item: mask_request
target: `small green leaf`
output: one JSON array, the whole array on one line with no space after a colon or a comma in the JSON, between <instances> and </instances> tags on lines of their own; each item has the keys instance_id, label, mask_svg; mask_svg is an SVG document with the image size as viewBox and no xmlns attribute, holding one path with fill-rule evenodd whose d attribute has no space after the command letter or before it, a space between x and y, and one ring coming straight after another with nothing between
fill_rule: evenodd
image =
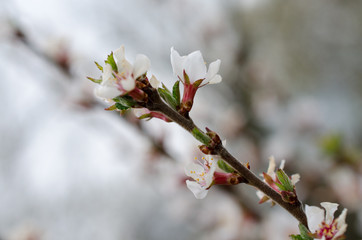
<instances>
[{"instance_id":1,"label":"small green leaf","mask_svg":"<svg viewBox=\"0 0 362 240\"><path fill-rule=\"evenodd\" d=\"M186 84L190 84L189 76L187 74L185 70L183 71L184 79Z\"/></svg>"},{"instance_id":2,"label":"small green leaf","mask_svg":"<svg viewBox=\"0 0 362 240\"><path fill-rule=\"evenodd\" d=\"M150 120L152 118L150 114L149 113L147 114L141 115L138 119L142 120L143 119L149 118Z\"/></svg>"},{"instance_id":3,"label":"small green leaf","mask_svg":"<svg viewBox=\"0 0 362 240\"><path fill-rule=\"evenodd\" d=\"M171 94L167 89L159 88L157 89L160 95L172 108L176 110L177 106L177 102L176 101Z\"/></svg>"},{"instance_id":4,"label":"small green leaf","mask_svg":"<svg viewBox=\"0 0 362 240\"><path fill-rule=\"evenodd\" d=\"M173 97L175 100L177 104L178 107L180 104L180 90L179 85L180 81L176 81L173 87Z\"/></svg>"},{"instance_id":5,"label":"small green leaf","mask_svg":"<svg viewBox=\"0 0 362 240\"><path fill-rule=\"evenodd\" d=\"M107 60L105 60L105 63L107 63L111 65L113 71L118 72L117 67L117 66L114 59L113 52L110 52L112 53L108 55Z\"/></svg>"},{"instance_id":6,"label":"small green leaf","mask_svg":"<svg viewBox=\"0 0 362 240\"><path fill-rule=\"evenodd\" d=\"M167 91L167 94L168 92L171 96L171 93L169 89L162 83L160 84L162 84L162 88L166 91Z\"/></svg>"},{"instance_id":7,"label":"small green leaf","mask_svg":"<svg viewBox=\"0 0 362 240\"><path fill-rule=\"evenodd\" d=\"M95 83L100 84L102 81L102 79L95 79L91 77L87 77L87 79L88 79Z\"/></svg>"},{"instance_id":8,"label":"small green leaf","mask_svg":"<svg viewBox=\"0 0 362 240\"><path fill-rule=\"evenodd\" d=\"M304 240L301 235L290 235L290 238L293 240Z\"/></svg>"},{"instance_id":9,"label":"small green leaf","mask_svg":"<svg viewBox=\"0 0 362 240\"><path fill-rule=\"evenodd\" d=\"M200 86L204 79L200 79L196 81L193 83L193 85L196 89L197 88Z\"/></svg>"},{"instance_id":10,"label":"small green leaf","mask_svg":"<svg viewBox=\"0 0 362 240\"><path fill-rule=\"evenodd\" d=\"M104 109L108 111L113 111L117 109L116 104L113 105L107 108Z\"/></svg>"},{"instance_id":11,"label":"small green leaf","mask_svg":"<svg viewBox=\"0 0 362 240\"><path fill-rule=\"evenodd\" d=\"M299 224L299 229L301 234L302 240L313 240L313 238L309 235L311 234L307 227L306 228L303 224Z\"/></svg>"},{"instance_id":12,"label":"small green leaf","mask_svg":"<svg viewBox=\"0 0 362 240\"><path fill-rule=\"evenodd\" d=\"M115 98L112 99L117 103L119 103L124 106L129 107L134 107L136 104L136 102L132 97L128 96L119 96Z\"/></svg>"},{"instance_id":13,"label":"small green leaf","mask_svg":"<svg viewBox=\"0 0 362 240\"><path fill-rule=\"evenodd\" d=\"M125 106L119 103L116 103L115 105L117 109L122 110L126 110L130 108L127 106Z\"/></svg>"},{"instance_id":14,"label":"small green leaf","mask_svg":"<svg viewBox=\"0 0 362 240\"><path fill-rule=\"evenodd\" d=\"M228 173L230 173L234 172L234 169L224 161L222 160L218 160L217 165L218 163L219 168L223 170Z\"/></svg>"},{"instance_id":15,"label":"small green leaf","mask_svg":"<svg viewBox=\"0 0 362 240\"><path fill-rule=\"evenodd\" d=\"M276 173L277 175L277 177L284 189L281 190L288 191L293 191L294 189L294 187L291 181L287 175L282 169L278 169Z\"/></svg>"},{"instance_id":16,"label":"small green leaf","mask_svg":"<svg viewBox=\"0 0 362 240\"><path fill-rule=\"evenodd\" d=\"M275 183L281 191L288 191L283 185L277 182L275 182Z\"/></svg>"},{"instance_id":17,"label":"small green leaf","mask_svg":"<svg viewBox=\"0 0 362 240\"><path fill-rule=\"evenodd\" d=\"M202 143L206 145L208 145L211 141L211 140L207 135L202 132L196 127L191 131L193 132L191 132L196 139Z\"/></svg>"},{"instance_id":18,"label":"small green leaf","mask_svg":"<svg viewBox=\"0 0 362 240\"><path fill-rule=\"evenodd\" d=\"M95 62L95 63L99 70L101 70L103 73L103 68L99 63Z\"/></svg>"}]
</instances>

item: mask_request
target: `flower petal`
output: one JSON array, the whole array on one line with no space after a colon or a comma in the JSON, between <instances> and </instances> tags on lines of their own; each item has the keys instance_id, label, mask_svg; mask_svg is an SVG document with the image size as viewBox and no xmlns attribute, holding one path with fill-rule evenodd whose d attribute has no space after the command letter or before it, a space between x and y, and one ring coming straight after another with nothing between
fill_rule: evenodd
<instances>
[{"instance_id":1,"label":"flower petal","mask_svg":"<svg viewBox=\"0 0 362 240\"><path fill-rule=\"evenodd\" d=\"M337 238L341 236L346 232L347 228L347 224L343 224L342 226L338 228L338 231L333 238L334 239L339 239Z\"/></svg>"},{"instance_id":2,"label":"flower petal","mask_svg":"<svg viewBox=\"0 0 362 240\"><path fill-rule=\"evenodd\" d=\"M189 163L185 168L184 171L185 169L185 174L190 177L194 178L194 179L199 177L199 175L197 175L201 173L205 170L204 169L201 165L193 163Z\"/></svg>"},{"instance_id":3,"label":"flower petal","mask_svg":"<svg viewBox=\"0 0 362 240\"><path fill-rule=\"evenodd\" d=\"M150 82L150 83L152 87L157 89L158 87L159 89L160 81L158 81L158 79L153 75L152 76L149 82Z\"/></svg>"},{"instance_id":4,"label":"flower petal","mask_svg":"<svg viewBox=\"0 0 362 240\"><path fill-rule=\"evenodd\" d=\"M187 57L184 64L184 69L189 77L191 83L193 83L198 80L200 79L204 79L206 74L206 66L204 60L200 51L195 51L191 53L190 53Z\"/></svg>"},{"instance_id":5,"label":"flower petal","mask_svg":"<svg viewBox=\"0 0 362 240\"><path fill-rule=\"evenodd\" d=\"M119 73L123 73L130 74L130 69L131 71L132 66L125 58L125 47L122 45L120 48L115 51L114 50L114 55L116 60L117 68Z\"/></svg>"},{"instance_id":6,"label":"flower petal","mask_svg":"<svg viewBox=\"0 0 362 240\"><path fill-rule=\"evenodd\" d=\"M219 70L221 61L219 59L211 63L210 64L208 70L206 74L205 81L208 82L215 77Z\"/></svg>"},{"instance_id":7,"label":"flower petal","mask_svg":"<svg viewBox=\"0 0 362 240\"><path fill-rule=\"evenodd\" d=\"M294 186L297 182L299 182L300 178L300 175L298 174L293 174L291 177L291 181Z\"/></svg>"},{"instance_id":8,"label":"flower petal","mask_svg":"<svg viewBox=\"0 0 362 240\"><path fill-rule=\"evenodd\" d=\"M140 76L146 73L149 69L151 64L150 65L150 61L148 57L142 54L138 54L136 57L133 67L133 75L134 79L136 79Z\"/></svg>"},{"instance_id":9,"label":"flower petal","mask_svg":"<svg viewBox=\"0 0 362 240\"><path fill-rule=\"evenodd\" d=\"M130 77L129 78L123 79L120 83L122 88L127 92L132 91L135 87L136 83L134 78Z\"/></svg>"},{"instance_id":10,"label":"flower petal","mask_svg":"<svg viewBox=\"0 0 362 240\"><path fill-rule=\"evenodd\" d=\"M284 169L285 164L285 160L283 159L280 164L279 168L282 169Z\"/></svg>"},{"instance_id":11,"label":"flower petal","mask_svg":"<svg viewBox=\"0 0 362 240\"><path fill-rule=\"evenodd\" d=\"M104 85L102 86L109 84L109 82L112 77L112 68L110 64L105 64L104 68L103 69L102 80L101 85Z\"/></svg>"},{"instance_id":12,"label":"flower petal","mask_svg":"<svg viewBox=\"0 0 362 240\"><path fill-rule=\"evenodd\" d=\"M337 209L339 205L339 204L327 202L322 202L321 205L324 209L325 207L326 213L325 220L327 224L331 224L334 218L334 214Z\"/></svg>"},{"instance_id":13,"label":"flower petal","mask_svg":"<svg viewBox=\"0 0 362 240\"><path fill-rule=\"evenodd\" d=\"M151 112L146 108L134 108L133 111L134 115L138 118L142 116L143 115L148 114Z\"/></svg>"},{"instance_id":14,"label":"flower petal","mask_svg":"<svg viewBox=\"0 0 362 240\"><path fill-rule=\"evenodd\" d=\"M276 168L275 160L274 156L270 156L269 159L269 164L267 172L268 175L273 176L275 175L275 166Z\"/></svg>"},{"instance_id":15,"label":"flower petal","mask_svg":"<svg viewBox=\"0 0 362 240\"><path fill-rule=\"evenodd\" d=\"M337 228L340 228L344 225L346 225L345 222L347 211L347 209L345 208L337 219L336 221L337 223Z\"/></svg>"},{"instance_id":16,"label":"flower petal","mask_svg":"<svg viewBox=\"0 0 362 240\"><path fill-rule=\"evenodd\" d=\"M114 57L117 63L118 63L119 63L125 59L125 48L123 44L121 47L114 51ZM118 64L117 65L118 68Z\"/></svg>"},{"instance_id":17,"label":"flower petal","mask_svg":"<svg viewBox=\"0 0 362 240\"><path fill-rule=\"evenodd\" d=\"M104 86L100 86L94 90L96 96L105 99L111 99L116 97L122 94L118 89L114 87Z\"/></svg>"},{"instance_id":18,"label":"flower petal","mask_svg":"<svg viewBox=\"0 0 362 240\"><path fill-rule=\"evenodd\" d=\"M222 81L222 77L221 76L217 74L218 75L216 75L211 79L210 80L208 83L209 84L216 84L221 82Z\"/></svg>"},{"instance_id":19,"label":"flower petal","mask_svg":"<svg viewBox=\"0 0 362 240\"><path fill-rule=\"evenodd\" d=\"M264 193L259 190L255 192L257 193L256 194L259 199L261 199L266 195Z\"/></svg>"},{"instance_id":20,"label":"flower petal","mask_svg":"<svg viewBox=\"0 0 362 240\"><path fill-rule=\"evenodd\" d=\"M172 47L171 49L171 53L170 57L171 59L171 63L173 70L174 74L182 79L183 79L183 69L184 63L186 59L186 56L181 57L177 51Z\"/></svg>"},{"instance_id":21,"label":"flower petal","mask_svg":"<svg viewBox=\"0 0 362 240\"><path fill-rule=\"evenodd\" d=\"M186 184L188 188L194 195L197 199L201 199L205 198L208 192L209 191L199 185L197 182L193 181L186 180Z\"/></svg>"},{"instance_id":22,"label":"flower petal","mask_svg":"<svg viewBox=\"0 0 362 240\"><path fill-rule=\"evenodd\" d=\"M314 233L319 229L319 225L324 219L324 210L318 207L306 205L305 212L307 217L308 223L308 227L311 232Z\"/></svg>"}]
</instances>

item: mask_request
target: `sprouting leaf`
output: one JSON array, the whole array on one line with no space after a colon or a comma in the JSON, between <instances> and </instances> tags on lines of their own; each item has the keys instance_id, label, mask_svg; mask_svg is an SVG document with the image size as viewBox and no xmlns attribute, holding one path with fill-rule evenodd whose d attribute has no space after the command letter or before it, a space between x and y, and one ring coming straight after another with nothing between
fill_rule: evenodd
<instances>
[{"instance_id":1,"label":"sprouting leaf","mask_svg":"<svg viewBox=\"0 0 362 240\"><path fill-rule=\"evenodd\" d=\"M301 234L300 234L302 238L302 240L313 240L313 238L309 235L311 234L307 227L306 228L303 224L299 224L299 229Z\"/></svg>"},{"instance_id":2,"label":"sprouting leaf","mask_svg":"<svg viewBox=\"0 0 362 240\"><path fill-rule=\"evenodd\" d=\"M294 189L294 187L291 181L287 175L282 169L278 169L276 173L277 177L284 189L281 190L288 191L293 191ZM277 183L278 187L280 186Z\"/></svg>"},{"instance_id":3,"label":"sprouting leaf","mask_svg":"<svg viewBox=\"0 0 362 240\"><path fill-rule=\"evenodd\" d=\"M217 165L218 163L219 168L223 170L228 173L230 173L234 172L234 169L224 161L222 160L218 160Z\"/></svg>"},{"instance_id":4,"label":"sprouting leaf","mask_svg":"<svg viewBox=\"0 0 362 240\"><path fill-rule=\"evenodd\" d=\"M115 103L116 108L120 110L126 110L130 108L130 107L122 105L121 103Z\"/></svg>"},{"instance_id":5,"label":"sprouting leaf","mask_svg":"<svg viewBox=\"0 0 362 240\"><path fill-rule=\"evenodd\" d=\"M95 63L99 70L101 70L103 73L103 68L99 63L95 62Z\"/></svg>"},{"instance_id":6,"label":"sprouting leaf","mask_svg":"<svg viewBox=\"0 0 362 240\"><path fill-rule=\"evenodd\" d=\"M105 60L105 63L107 63L111 65L113 71L114 71L118 72L117 67L117 66L114 59L113 52L110 52L112 53L108 55L107 60Z\"/></svg>"},{"instance_id":7,"label":"sprouting leaf","mask_svg":"<svg viewBox=\"0 0 362 240\"><path fill-rule=\"evenodd\" d=\"M152 118L150 114L148 113L149 114L144 114L137 118L141 120L143 119L147 119L145 118L151 119Z\"/></svg>"},{"instance_id":8,"label":"sprouting leaf","mask_svg":"<svg viewBox=\"0 0 362 240\"><path fill-rule=\"evenodd\" d=\"M119 96L115 98L112 99L117 103L119 103L124 106L129 107L134 107L136 104L136 102L132 97L128 96Z\"/></svg>"},{"instance_id":9,"label":"sprouting leaf","mask_svg":"<svg viewBox=\"0 0 362 240\"><path fill-rule=\"evenodd\" d=\"M172 93L173 97L175 100L177 104L178 107L180 104L180 90L179 85L180 81L176 81L173 87L173 91Z\"/></svg>"},{"instance_id":10,"label":"sprouting leaf","mask_svg":"<svg viewBox=\"0 0 362 240\"><path fill-rule=\"evenodd\" d=\"M100 84L102 81L102 79L96 79L91 77L87 77L87 79L88 79L95 83Z\"/></svg>"},{"instance_id":11,"label":"sprouting leaf","mask_svg":"<svg viewBox=\"0 0 362 240\"><path fill-rule=\"evenodd\" d=\"M284 187L285 186L277 182L275 182L275 183L280 190L283 191L287 191L285 192L289 191Z\"/></svg>"},{"instance_id":12,"label":"sprouting leaf","mask_svg":"<svg viewBox=\"0 0 362 240\"><path fill-rule=\"evenodd\" d=\"M157 89L160 95L172 108L176 110L177 106L178 105L176 101L169 91L167 89L159 88Z\"/></svg>"},{"instance_id":13,"label":"sprouting leaf","mask_svg":"<svg viewBox=\"0 0 362 240\"><path fill-rule=\"evenodd\" d=\"M117 109L116 104L111 105L110 107L106 108L104 109L108 111L113 111Z\"/></svg>"},{"instance_id":14,"label":"sprouting leaf","mask_svg":"<svg viewBox=\"0 0 362 240\"><path fill-rule=\"evenodd\" d=\"M205 79L200 79L196 81L193 83L193 86L196 88L198 88L203 81Z\"/></svg>"},{"instance_id":15,"label":"sprouting leaf","mask_svg":"<svg viewBox=\"0 0 362 240\"><path fill-rule=\"evenodd\" d=\"M304 240L301 235L290 235L290 238L293 240Z\"/></svg>"},{"instance_id":16,"label":"sprouting leaf","mask_svg":"<svg viewBox=\"0 0 362 240\"><path fill-rule=\"evenodd\" d=\"M202 143L206 145L208 145L209 144L211 140L210 137L209 137L198 129L197 127L196 127L192 129L192 132L191 132L194 137Z\"/></svg>"},{"instance_id":17,"label":"sprouting leaf","mask_svg":"<svg viewBox=\"0 0 362 240\"><path fill-rule=\"evenodd\" d=\"M185 70L183 71L184 79L186 84L190 84L190 80L188 75L187 74Z\"/></svg>"}]
</instances>

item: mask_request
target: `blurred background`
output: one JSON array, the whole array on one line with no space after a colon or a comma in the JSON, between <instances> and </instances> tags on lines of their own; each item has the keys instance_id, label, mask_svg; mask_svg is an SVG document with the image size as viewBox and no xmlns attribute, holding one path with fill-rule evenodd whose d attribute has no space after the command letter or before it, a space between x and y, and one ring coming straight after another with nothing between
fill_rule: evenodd
<instances>
[{"instance_id":1,"label":"blurred background","mask_svg":"<svg viewBox=\"0 0 362 240\"><path fill-rule=\"evenodd\" d=\"M108 53L125 44L127 58L132 62L137 53L146 54L151 60L151 72L171 88L174 78L169 58L172 45L182 56L196 50L201 50L207 63L221 58L222 84L203 87L198 92L191 115L199 126L214 129L227 143L227 148L242 162L250 161L251 169L257 174L267 170L269 156L274 155L278 162L285 158L287 174L299 173L302 179L297 185L297 192L304 203L318 206L323 200L341 204L337 216L343 208L348 208L348 224L347 239L353 240L362 238L362 40L362 0L329 1L235 0L225 1L195 0L81 0L1 0L0 17L0 97L2 111L0 121L1 140L0 151L0 240L84 239L155 240L165 239L278 240L288 239L288 235L297 233L297 222L278 206L271 208L269 204L258 205L255 189L242 185L227 188L214 186L204 200L196 200L185 185L184 166L200 154L195 140L178 126L155 119L139 122L131 113L121 117L117 113L104 111L107 104L93 97L94 83L87 80L86 76L98 77L100 74L93 61L102 63Z\"/></svg>"}]
</instances>

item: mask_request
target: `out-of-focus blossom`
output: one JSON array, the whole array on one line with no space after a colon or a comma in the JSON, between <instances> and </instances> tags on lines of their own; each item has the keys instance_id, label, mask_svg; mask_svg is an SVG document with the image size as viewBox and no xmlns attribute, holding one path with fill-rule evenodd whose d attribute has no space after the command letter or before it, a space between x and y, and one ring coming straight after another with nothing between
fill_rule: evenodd
<instances>
[{"instance_id":1,"label":"out-of-focus blossom","mask_svg":"<svg viewBox=\"0 0 362 240\"><path fill-rule=\"evenodd\" d=\"M180 56L178 52L171 47L171 62L174 73L183 84L184 86L184 90L182 102L183 106L188 113L190 111L192 106L194 97L196 93L197 89L208 84L215 84L221 82L222 80L221 76L218 73L221 61L219 59L211 63L210 64L208 70L206 67L205 62L202 55L200 51L195 51L186 56Z\"/></svg>"},{"instance_id":2,"label":"out-of-focus blossom","mask_svg":"<svg viewBox=\"0 0 362 240\"><path fill-rule=\"evenodd\" d=\"M347 211L346 207L337 219L334 219L334 214L337 209L339 204L327 202L322 202L321 205L324 209L318 208L320 207L310 206L306 205L306 209L305 209L308 222L309 229L313 235L314 239L333 240L343 239L343 235L347 229L347 225L345 222Z\"/></svg>"},{"instance_id":3,"label":"out-of-focus blossom","mask_svg":"<svg viewBox=\"0 0 362 240\"><path fill-rule=\"evenodd\" d=\"M114 52L115 63L111 61L107 60L103 70L102 80L99 87L95 89L95 94L99 97L108 100L116 97L120 95L124 95L136 89L136 80L147 72L150 67L150 61L148 57L142 54L138 54L133 65L126 60L125 55L125 49L123 45ZM111 59L113 59L113 54L111 54Z\"/></svg>"}]
</instances>

